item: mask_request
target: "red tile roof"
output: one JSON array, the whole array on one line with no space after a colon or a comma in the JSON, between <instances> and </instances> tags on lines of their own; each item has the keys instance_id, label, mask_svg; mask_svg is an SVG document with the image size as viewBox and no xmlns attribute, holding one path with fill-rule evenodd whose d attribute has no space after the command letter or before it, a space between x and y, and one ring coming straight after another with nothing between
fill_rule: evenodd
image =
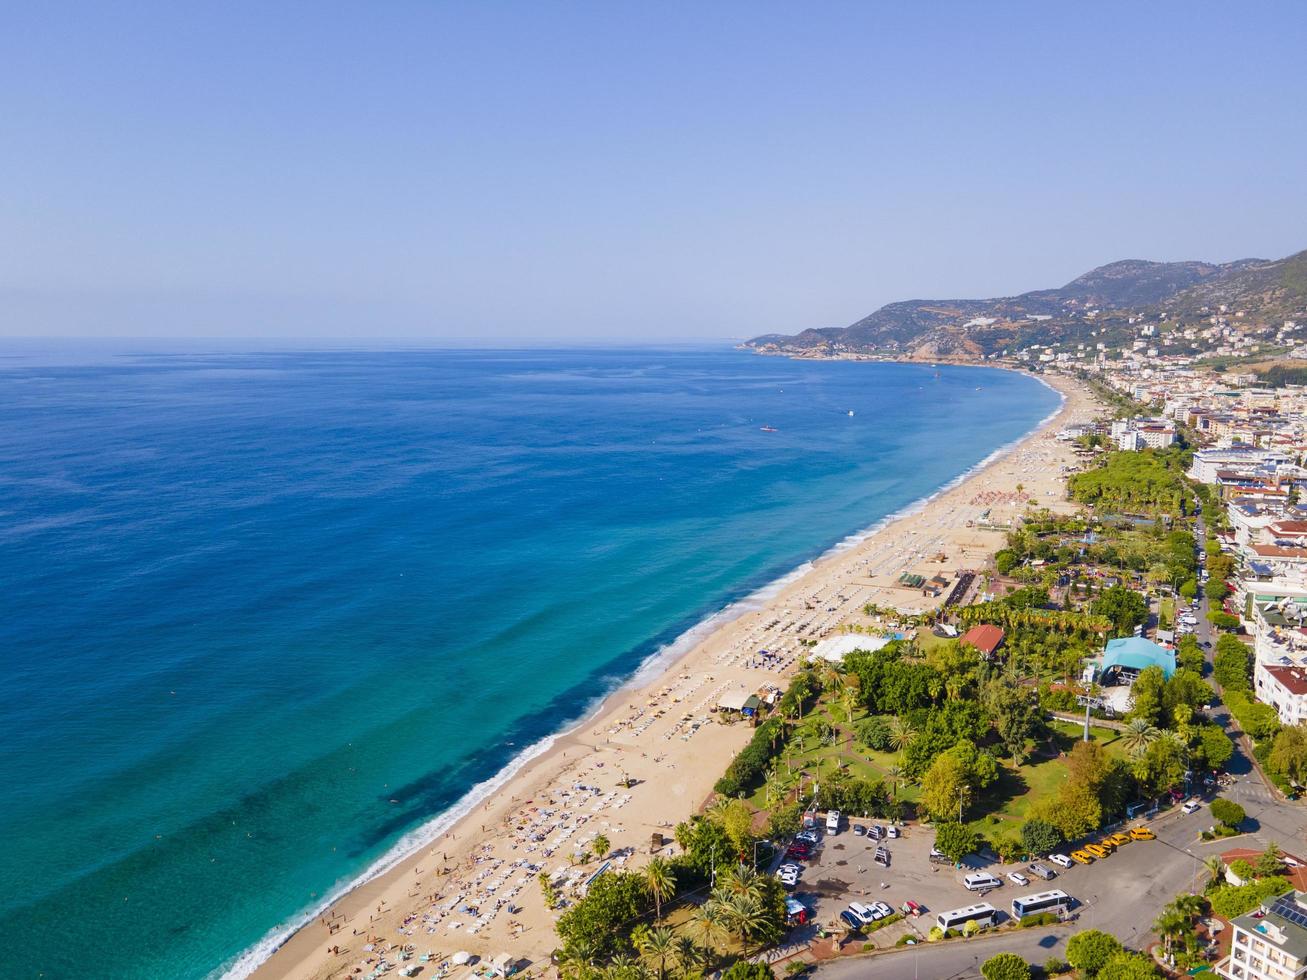
<instances>
[{"instance_id":1,"label":"red tile roof","mask_svg":"<svg viewBox=\"0 0 1307 980\"><path fill-rule=\"evenodd\" d=\"M1292 694L1298 696L1307 695L1307 674L1301 668L1288 666L1268 665L1264 669L1282 686Z\"/></svg>"},{"instance_id":2,"label":"red tile roof","mask_svg":"<svg viewBox=\"0 0 1307 980\"><path fill-rule=\"evenodd\" d=\"M973 627L961 637L961 642L974 647L987 655L992 655L1003 641L1005 636L1004 631L998 626L987 624L982 624Z\"/></svg>"}]
</instances>

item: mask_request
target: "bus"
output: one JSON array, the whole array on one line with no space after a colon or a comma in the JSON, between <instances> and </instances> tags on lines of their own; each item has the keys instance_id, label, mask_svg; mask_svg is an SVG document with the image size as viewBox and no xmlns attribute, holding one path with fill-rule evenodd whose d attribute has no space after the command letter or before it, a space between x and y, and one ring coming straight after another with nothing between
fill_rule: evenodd
<instances>
[{"instance_id":1,"label":"bus","mask_svg":"<svg viewBox=\"0 0 1307 980\"><path fill-rule=\"evenodd\" d=\"M1064 892L1059 890L1051 890L1016 898L1011 902L1012 914L1015 919L1019 920L1027 916L1049 911L1064 912L1070 908L1074 900Z\"/></svg>"},{"instance_id":2,"label":"bus","mask_svg":"<svg viewBox=\"0 0 1307 980\"><path fill-rule=\"evenodd\" d=\"M947 930L960 927L969 921L977 921L983 926L993 926L999 913L990 903L981 903L946 912L938 913L937 922L941 929Z\"/></svg>"}]
</instances>

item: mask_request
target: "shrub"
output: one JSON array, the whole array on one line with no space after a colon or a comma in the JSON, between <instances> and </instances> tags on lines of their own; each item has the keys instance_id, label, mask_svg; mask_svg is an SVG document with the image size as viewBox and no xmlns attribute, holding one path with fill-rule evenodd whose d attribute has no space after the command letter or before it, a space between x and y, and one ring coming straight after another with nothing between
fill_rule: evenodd
<instances>
[{"instance_id":1,"label":"shrub","mask_svg":"<svg viewBox=\"0 0 1307 980\"><path fill-rule=\"evenodd\" d=\"M1030 966L1018 955L1008 952L1002 952L986 960L981 966L981 974L984 980L1030 980L1031 976Z\"/></svg>"},{"instance_id":2,"label":"shrub","mask_svg":"<svg viewBox=\"0 0 1307 980\"><path fill-rule=\"evenodd\" d=\"M1050 957L1043 965L1043 970L1046 976L1054 976L1065 973L1070 969L1070 965L1063 959L1056 957Z\"/></svg>"},{"instance_id":3,"label":"shrub","mask_svg":"<svg viewBox=\"0 0 1307 980\"><path fill-rule=\"evenodd\" d=\"M1230 828L1237 828L1243 821L1246 815L1243 807L1233 801L1222 798L1217 798L1212 801L1210 807L1213 817L1221 823Z\"/></svg>"},{"instance_id":4,"label":"shrub","mask_svg":"<svg viewBox=\"0 0 1307 980\"><path fill-rule=\"evenodd\" d=\"M733 760L714 788L721 796L734 797L749 789L759 781L765 772L768 764L774 756L785 744L787 729L780 719L773 718L765 722L756 729L750 741Z\"/></svg>"},{"instance_id":5,"label":"shrub","mask_svg":"<svg viewBox=\"0 0 1307 980\"><path fill-rule=\"evenodd\" d=\"M891 915L864 926L862 931L865 933L871 933L902 920L904 917L902 913L895 913Z\"/></svg>"},{"instance_id":6,"label":"shrub","mask_svg":"<svg viewBox=\"0 0 1307 980\"><path fill-rule=\"evenodd\" d=\"M1058 915L1053 912L1043 912L1041 913L1036 913L1022 917L1019 922L1019 928L1026 928L1049 925L1057 923L1059 919Z\"/></svg>"},{"instance_id":7,"label":"shrub","mask_svg":"<svg viewBox=\"0 0 1307 980\"><path fill-rule=\"evenodd\" d=\"M1213 890L1208 897L1214 913L1226 919L1232 919L1251 911L1267 898L1284 893L1290 886L1288 879L1281 876L1272 876L1240 886L1223 885Z\"/></svg>"}]
</instances>

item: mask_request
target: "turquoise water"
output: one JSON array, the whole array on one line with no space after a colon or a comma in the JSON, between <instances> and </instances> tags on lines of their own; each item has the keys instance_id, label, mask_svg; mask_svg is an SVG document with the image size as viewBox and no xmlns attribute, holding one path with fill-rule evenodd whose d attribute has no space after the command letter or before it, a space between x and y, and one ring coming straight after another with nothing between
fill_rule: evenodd
<instances>
[{"instance_id":1,"label":"turquoise water","mask_svg":"<svg viewBox=\"0 0 1307 980\"><path fill-rule=\"evenodd\" d=\"M953 479L1053 411L1058 396L1032 378L984 369L780 360L716 349L117 355L80 364L13 356L0 365L0 628L4 805L0 810L0 916L26 942L0 951L0 977L201 977L223 967L359 873L535 743L556 731L693 624Z\"/></svg>"}]
</instances>

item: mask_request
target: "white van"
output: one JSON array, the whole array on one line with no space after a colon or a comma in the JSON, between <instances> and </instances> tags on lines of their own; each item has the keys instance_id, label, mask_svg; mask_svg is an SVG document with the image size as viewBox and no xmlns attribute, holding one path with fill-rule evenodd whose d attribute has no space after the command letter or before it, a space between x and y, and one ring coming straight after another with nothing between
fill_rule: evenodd
<instances>
[{"instance_id":1,"label":"white van","mask_svg":"<svg viewBox=\"0 0 1307 980\"><path fill-rule=\"evenodd\" d=\"M839 810L832 810L828 812L826 820L826 829L828 834L833 835L838 833L840 825L841 816Z\"/></svg>"},{"instance_id":2,"label":"white van","mask_svg":"<svg viewBox=\"0 0 1307 980\"><path fill-rule=\"evenodd\" d=\"M998 887L1002 885L1002 881L996 877L987 873L981 872L977 872L964 876L963 885L969 890L976 891L990 889Z\"/></svg>"}]
</instances>

